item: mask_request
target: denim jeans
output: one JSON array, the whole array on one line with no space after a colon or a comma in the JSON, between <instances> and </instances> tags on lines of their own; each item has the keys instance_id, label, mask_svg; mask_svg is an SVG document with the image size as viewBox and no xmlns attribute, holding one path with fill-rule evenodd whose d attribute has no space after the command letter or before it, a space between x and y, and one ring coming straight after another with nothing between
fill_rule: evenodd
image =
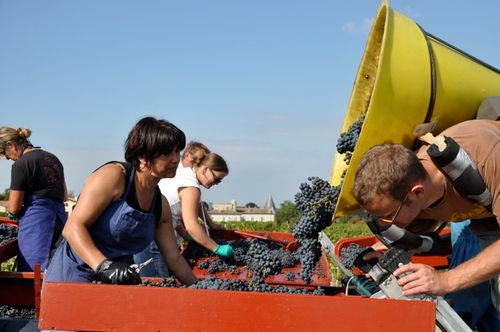
<instances>
[{"instance_id":1,"label":"denim jeans","mask_svg":"<svg viewBox=\"0 0 500 332\"><path fill-rule=\"evenodd\" d=\"M490 283L487 281L472 287L448 294L445 297L450 300L453 308L464 320L470 327L475 329L480 332L491 332L500 330L500 321L498 313L492 302L490 294ZM475 256L481 249L479 240L470 229L470 220L460 222L455 222L451 223L452 252L449 258L449 267L450 269Z\"/></svg>"},{"instance_id":2,"label":"denim jeans","mask_svg":"<svg viewBox=\"0 0 500 332\"><path fill-rule=\"evenodd\" d=\"M146 277L162 277L164 278L169 277L169 273L168 268L166 265L158 247L155 241L153 241L142 251L134 255L134 263L141 263L153 257L153 262L144 267L140 272L140 275Z\"/></svg>"}]
</instances>

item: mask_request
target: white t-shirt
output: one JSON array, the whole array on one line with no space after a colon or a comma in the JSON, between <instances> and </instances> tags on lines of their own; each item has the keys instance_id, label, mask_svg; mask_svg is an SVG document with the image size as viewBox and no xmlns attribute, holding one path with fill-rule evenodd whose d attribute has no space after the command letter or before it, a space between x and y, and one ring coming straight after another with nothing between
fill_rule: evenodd
<instances>
[{"instance_id":1,"label":"white t-shirt","mask_svg":"<svg viewBox=\"0 0 500 332\"><path fill-rule=\"evenodd\" d=\"M171 178L165 178L159 181L159 187L161 192L167 199L169 203L171 210L174 228L178 226L182 223L182 210L181 203L178 190L182 187L194 187L200 189L200 185L196 177L194 169L190 167L184 167L181 161L177 169L175 177Z\"/></svg>"}]
</instances>

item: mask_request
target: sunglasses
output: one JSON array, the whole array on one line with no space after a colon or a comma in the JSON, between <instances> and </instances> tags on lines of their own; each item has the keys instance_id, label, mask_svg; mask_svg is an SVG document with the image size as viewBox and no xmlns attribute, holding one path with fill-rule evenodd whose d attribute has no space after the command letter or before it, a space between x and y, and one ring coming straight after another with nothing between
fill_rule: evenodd
<instances>
[{"instance_id":1,"label":"sunglasses","mask_svg":"<svg viewBox=\"0 0 500 332\"><path fill-rule=\"evenodd\" d=\"M390 223L392 224L399 214L409 195L410 191L408 191L405 195L403 199L397 209L392 218L379 218L379 220L385 223Z\"/></svg>"},{"instance_id":2,"label":"sunglasses","mask_svg":"<svg viewBox=\"0 0 500 332\"><path fill-rule=\"evenodd\" d=\"M212 169L209 168L210 171L214 179L214 184L219 184L223 179L224 178L220 178L216 176Z\"/></svg>"}]
</instances>

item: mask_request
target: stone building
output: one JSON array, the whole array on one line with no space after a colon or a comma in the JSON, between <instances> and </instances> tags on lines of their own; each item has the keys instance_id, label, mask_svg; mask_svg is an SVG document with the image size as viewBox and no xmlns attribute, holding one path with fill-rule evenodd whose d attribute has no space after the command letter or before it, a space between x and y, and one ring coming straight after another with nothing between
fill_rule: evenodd
<instances>
[{"instance_id":1,"label":"stone building","mask_svg":"<svg viewBox=\"0 0 500 332\"><path fill-rule=\"evenodd\" d=\"M270 194L262 207L257 207L237 206L237 203L234 199L227 203L213 203L208 211L208 212L214 222L243 222L247 221L268 222L273 222L275 219L275 214L276 208L271 195Z\"/></svg>"}]
</instances>

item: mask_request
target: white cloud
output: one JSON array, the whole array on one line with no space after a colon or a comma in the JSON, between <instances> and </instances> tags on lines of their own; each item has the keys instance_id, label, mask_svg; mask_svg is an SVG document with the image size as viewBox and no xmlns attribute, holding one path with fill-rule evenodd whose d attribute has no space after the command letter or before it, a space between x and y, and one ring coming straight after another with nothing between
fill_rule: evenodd
<instances>
[{"instance_id":1,"label":"white cloud","mask_svg":"<svg viewBox=\"0 0 500 332\"><path fill-rule=\"evenodd\" d=\"M342 27L342 30L351 33L357 33L368 34L372 26L373 22L373 18L364 18L361 23L355 22L349 22L345 23Z\"/></svg>"},{"instance_id":2,"label":"white cloud","mask_svg":"<svg viewBox=\"0 0 500 332\"><path fill-rule=\"evenodd\" d=\"M416 19L421 17L422 16L420 12L417 11L411 7L407 6L401 12L405 15L413 19Z\"/></svg>"}]
</instances>

